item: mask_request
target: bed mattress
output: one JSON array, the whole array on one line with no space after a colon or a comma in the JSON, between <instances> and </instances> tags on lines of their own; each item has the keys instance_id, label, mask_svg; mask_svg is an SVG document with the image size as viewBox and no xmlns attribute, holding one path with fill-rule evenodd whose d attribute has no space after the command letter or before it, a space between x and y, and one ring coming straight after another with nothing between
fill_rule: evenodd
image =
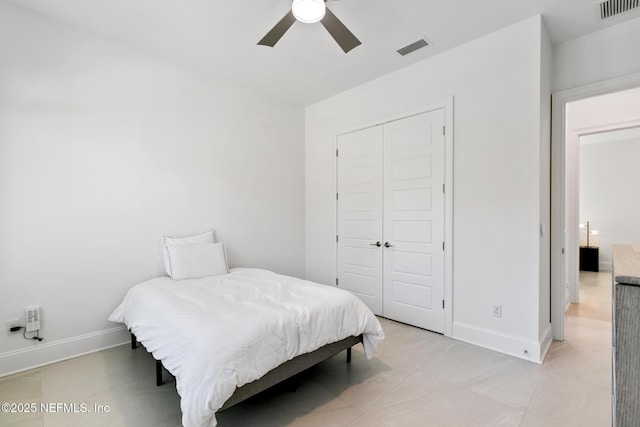
<instances>
[{"instance_id":1,"label":"bed mattress","mask_svg":"<svg viewBox=\"0 0 640 427\"><path fill-rule=\"evenodd\" d=\"M235 268L228 274L198 279L175 281L167 277L156 278L133 286L109 318L113 322L124 323L145 347L176 379L176 387L181 398L182 420L185 427L216 426L215 414L238 387L258 379L279 365L299 355L311 352L325 345L348 337L363 334L363 343L366 357L371 358L378 344L384 337L381 326L371 311L355 296L344 290L259 269Z\"/></svg>"}]
</instances>

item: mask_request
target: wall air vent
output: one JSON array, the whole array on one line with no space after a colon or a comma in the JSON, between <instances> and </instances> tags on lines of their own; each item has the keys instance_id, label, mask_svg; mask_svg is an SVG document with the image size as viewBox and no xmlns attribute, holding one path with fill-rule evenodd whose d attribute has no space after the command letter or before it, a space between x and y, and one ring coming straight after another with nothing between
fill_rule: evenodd
<instances>
[{"instance_id":1,"label":"wall air vent","mask_svg":"<svg viewBox=\"0 0 640 427\"><path fill-rule=\"evenodd\" d=\"M637 8L640 6L640 0L609 0L599 3L600 13L600 18L603 20L623 13L629 10Z\"/></svg>"},{"instance_id":2,"label":"wall air vent","mask_svg":"<svg viewBox=\"0 0 640 427\"><path fill-rule=\"evenodd\" d=\"M417 50L430 45L430 44L427 40L423 38L399 49L397 51L400 55L404 56ZM636 1L640 1L640 0L634 0Z\"/></svg>"}]
</instances>

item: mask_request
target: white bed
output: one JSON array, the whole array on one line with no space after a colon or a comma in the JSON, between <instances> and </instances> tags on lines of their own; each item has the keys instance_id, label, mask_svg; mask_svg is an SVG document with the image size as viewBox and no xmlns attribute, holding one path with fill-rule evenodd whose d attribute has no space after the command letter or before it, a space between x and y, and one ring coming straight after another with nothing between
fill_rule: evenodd
<instances>
[{"instance_id":1,"label":"white bed","mask_svg":"<svg viewBox=\"0 0 640 427\"><path fill-rule=\"evenodd\" d=\"M299 355L308 353L348 337L362 335L366 358L371 358L378 344L384 337L381 326L370 310L356 297L347 291L258 269L236 268L226 274L196 279L176 281L167 277L157 278L138 284L129 290L123 301L109 317L110 321L124 323L145 347L176 379L176 388L181 397L182 420L185 427L216 426L215 414L233 394L237 388L260 378L273 369Z\"/></svg>"}]
</instances>

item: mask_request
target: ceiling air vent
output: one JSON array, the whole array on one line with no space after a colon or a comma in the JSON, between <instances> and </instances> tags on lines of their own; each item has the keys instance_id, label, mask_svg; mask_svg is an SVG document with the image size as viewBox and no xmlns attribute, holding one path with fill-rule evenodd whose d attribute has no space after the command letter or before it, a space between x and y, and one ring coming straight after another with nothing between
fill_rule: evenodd
<instances>
[{"instance_id":1,"label":"ceiling air vent","mask_svg":"<svg viewBox=\"0 0 640 427\"><path fill-rule=\"evenodd\" d=\"M399 49L397 51L400 55L404 56L417 50L430 45L428 41L423 38ZM635 0L636 2L640 0Z\"/></svg>"},{"instance_id":2,"label":"ceiling air vent","mask_svg":"<svg viewBox=\"0 0 640 427\"><path fill-rule=\"evenodd\" d=\"M605 19L621 14L629 10L637 8L640 6L640 0L609 0L599 3L600 13L600 18Z\"/></svg>"}]
</instances>

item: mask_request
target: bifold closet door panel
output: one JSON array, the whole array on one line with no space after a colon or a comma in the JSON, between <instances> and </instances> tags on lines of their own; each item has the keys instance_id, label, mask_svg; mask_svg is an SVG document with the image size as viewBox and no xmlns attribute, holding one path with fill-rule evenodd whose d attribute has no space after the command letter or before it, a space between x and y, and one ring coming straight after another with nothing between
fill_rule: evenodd
<instances>
[{"instance_id":1,"label":"bifold closet door panel","mask_svg":"<svg viewBox=\"0 0 640 427\"><path fill-rule=\"evenodd\" d=\"M382 233L382 182L383 176L382 165L382 139L383 133L381 125L338 136L337 143L338 152L337 167L338 198L337 203L337 270L338 286L354 293L376 314L382 315L382 263L383 249L381 245Z\"/></svg>"},{"instance_id":2,"label":"bifold closet door panel","mask_svg":"<svg viewBox=\"0 0 640 427\"><path fill-rule=\"evenodd\" d=\"M444 329L444 249L444 172L445 139L443 134L444 110L436 110L385 124L383 139L383 246L383 315L389 318L442 333Z\"/></svg>"}]
</instances>

